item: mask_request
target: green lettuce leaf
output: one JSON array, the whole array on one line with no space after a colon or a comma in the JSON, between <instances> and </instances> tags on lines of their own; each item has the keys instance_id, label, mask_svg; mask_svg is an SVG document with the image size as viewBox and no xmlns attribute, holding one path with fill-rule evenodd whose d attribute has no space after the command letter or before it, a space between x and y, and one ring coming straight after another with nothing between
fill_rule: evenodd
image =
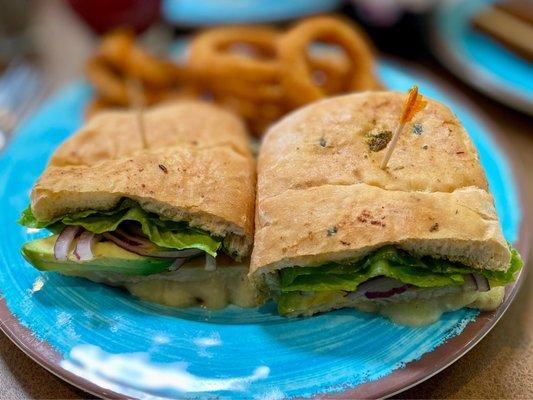
<instances>
[{"instance_id":1,"label":"green lettuce leaf","mask_svg":"<svg viewBox=\"0 0 533 400\"><path fill-rule=\"evenodd\" d=\"M507 271L476 270L454 262L427 257L419 258L411 256L406 252L390 246L381 249L355 264L337 264L333 263L318 267L298 267L282 269L280 275L281 289L283 293L298 291L311 291L315 292L328 291L355 291L358 285L374 277L383 276L397 279L405 283L427 288L463 284L465 275L475 272L483 274L488 279L491 286L501 286L512 282L522 265L522 261L516 250L511 247L511 258L510 265Z\"/></svg>"},{"instance_id":2,"label":"green lettuce leaf","mask_svg":"<svg viewBox=\"0 0 533 400\"><path fill-rule=\"evenodd\" d=\"M510 246L511 254L511 258L509 268L505 271L494 271L484 270L483 272L484 276L488 279L491 286L503 286L515 281L518 273L523 266L523 262L517 250Z\"/></svg>"},{"instance_id":3,"label":"green lettuce leaf","mask_svg":"<svg viewBox=\"0 0 533 400\"><path fill-rule=\"evenodd\" d=\"M221 244L220 240L199 229L189 227L185 222L177 222L161 218L156 214L145 211L134 200L124 199L115 209L107 211L87 210L71 214L48 221L38 221L33 214L30 207L23 211L19 223L25 226L33 228L47 228L55 232L64 225L79 225L92 232L99 233L114 231L123 221L136 221L141 225L143 233L155 244L161 247L180 250L191 248L202 250L215 257Z\"/></svg>"}]
</instances>

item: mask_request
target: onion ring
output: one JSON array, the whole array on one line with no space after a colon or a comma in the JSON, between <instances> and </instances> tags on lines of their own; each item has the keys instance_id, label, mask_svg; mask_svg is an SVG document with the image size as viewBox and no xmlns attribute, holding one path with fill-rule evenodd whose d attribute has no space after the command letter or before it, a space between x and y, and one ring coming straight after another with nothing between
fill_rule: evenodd
<instances>
[{"instance_id":1,"label":"onion ring","mask_svg":"<svg viewBox=\"0 0 533 400\"><path fill-rule=\"evenodd\" d=\"M243 99L238 97L227 95L219 95L215 97L214 101L219 104L225 108L230 110L239 115L246 120L251 120L257 117L258 111L257 104L249 100Z\"/></svg>"},{"instance_id":2,"label":"onion ring","mask_svg":"<svg viewBox=\"0 0 533 400\"><path fill-rule=\"evenodd\" d=\"M119 71L123 76L134 77L142 81L144 85L156 88L165 88L176 83L176 81L185 81L187 72L185 68L172 62L154 57L143 49L135 45L135 36L131 30L120 29L105 36L98 50L98 56L103 59L113 67Z\"/></svg>"},{"instance_id":3,"label":"onion ring","mask_svg":"<svg viewBox=\"0 0 533 400\"><path fill-rule=\"evenodd\" d=\"M157 89L162 88L167 88L181 81L185 81L188 78L186 69L183 67L166 60L159 60L151 55L138 48L132 48L130 55L129 62L124 70L126 75L136 77L142 81L146 85Z\"/></svg>"},{"instance_id":4,"label":"onion ring","mask_svg":"<svg viewBox=\"0 0 533 400\"><path fill-rule=\"evenodd\" d=\"M100 97L96 97L91 100L86 107L84 115L85 119L89 119L93 116L103 111L115 108L117 107Z\"/></svg>"},{"instance_id":5,"label":"onion ring","mask_svg":"<svg viewBox=\"0 0 533 400\"><path fill-rule=\"evenodd\" d=\"M308 60L313 76L313 81L327 94L333 94L341 92L346 78L350 68L348 59L344 55L338 54L322 54L320 55L309 55Z\"/></svg>"},{"instance_id":6,"label":"onion ring","mask_svg":"<svg viewBox=\"0 0 533 400\"><path fill-rule=\"evenodd\" d=\"M156 57L137 44L133 31L119 30L105 36L96 54L87 64L87 74L95 89L96 97L86 110L89 116L106 108L129 107L131 103L127 83L128 79L135 78L142 84L146 105L185 99L195 99L208 101L228 109L244 119L251 132L258 137L274 122L293 109L326 96L346 92L382 88L373 71L373 58L369 43L364 34L356 27L330 15L305 19L286 32L267 26L226 26L209 29L196 35L189 44L188 55L181 64Z\"/></svg>"},{"instance_id":7,"label":"onion ring","mask_svg":"<svg viewBox=\"0 0 533 400\"><path fill-rule=\"evenodd\" d=\"M288 110L280 104L276 103L263 103L228 95L215 96L214 102L242 117L247 124L252 134L259 137L271 123L275 121L285 114Z\"/></svg>"},{"instance_id":8,"label":"onion ring","mask_svg":"<svg viewBox=\"0 0 533 400\"><path fill-rule=\"evenodd\" d=\"M355 26L349 25L334 17L322 16L307 19L300 23L279 38L278 45L279 55L282 68L282 83L291 104L298 106L314 101L326 96L324 90L315 84L307 58L308 46L315 41L320 41L339 46L343 49L350 62L350 67L342 89L346 91L358 91L376 89L381 86L373 72L373 58L368 41L362 31Z\"/></svg>"},{"instance_id":9,"label":"onion ring","mask_svg":"<svg viewBox=\"0 0 533 400\"><path fill-rule=\"evenodd\" d=\"M285 94L283 89L280 83L257 83L244 80L237 77L230 77L223 79L213 79L207 86L215 93L217 93L239 97L250 100L270 102L278 102L283 101Z\"/></svg>"},{"instance_id":10,"label":"onion ring","mask_svg":"<svg viewBox=\"0 0 533 400\"><path fill-rule=\"evenodd\" d=\"M280 66L276 57L277 53L277 41L280 33L271 27L233 26L209 29L198 35L191 41L189 59L189 66L201 76L218 77L225 77L230 76L255 82L276 82L280 76ZM247 53L230 51L238 45L247 46L254 50Z\"/></svg>"},{"instance_id":11,"label":"onion ring","mask_svg":"<svg viewBox=\"0 0 533 400\"><path fill-rule=\"evenodd\" d=\"M91 82L100 98L114 105L128 107L131 102L126 82L116 71L106 64L106 61L100 57L94 57L87 62L86 71L87 77ZM162 90L156 90L146 86L144 93L146 104L151 105L160 102L168 91Z\"/></svg>"},{"instance_id":12,"label":"onion ring","mask_svg":"<svg viewBox=\"0 0 533 400\"><path fill-rule=\"evenodd\" d=\"M97 50L97 55L105 60L116 68L121 70L125 70L125 64L127 64L129 60L129 54L134 45L135 39L133 32L130 30L124 29L120 29L105 35Z\"/></svg>"},{"instance_id":13,"label":"onion ring","mask_svg":"<svg viewBox=\"0 0 533 400\"><path fill-rule=\"evenodd\" d=\"M89 80L95 88L95 90L100 97L105 100L120 105L128 106L129 102L128 90L125 83L118 74L110 69L102 58L98 57L94 57L88 61L86 67L86 73Z\"/></svg>"}]
</instances>

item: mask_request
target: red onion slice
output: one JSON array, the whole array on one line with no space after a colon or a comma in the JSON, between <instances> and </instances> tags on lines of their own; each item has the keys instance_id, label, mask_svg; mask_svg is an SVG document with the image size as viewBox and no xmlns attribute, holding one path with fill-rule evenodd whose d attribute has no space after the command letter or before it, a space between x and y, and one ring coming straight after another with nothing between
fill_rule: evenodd
<instances>
[{"instance_id":1,"label":"red onion slice","mask_svg":"<svg viewBox=\"0 0 533 400\"><path fill-rule=\"evenodd\" d=\"M182 258L186 258L195 256L199 255L204 252L202 250L194 249L187 249L183 250L179 250L161 251L154 251L150 253L151 256L165 258L176 258L174 257Z\"/></svg>"},{"instance_id":2,"label":"red onion slice","mask_svg":"<svg viewBox=\"0 0 533 400\"><path fill-rule=\"evenodd\" d=\"M478 286L474 277L473 274L465 274L467 275L463 275L464 282L463 287L464 290L469 290L474 291L478 290Z\"/></svg>"},{"instance_id":3,"label":"red onion slice","mask_svg":"<svg viewBox=\"0 0 533 400\"><path fill-rule=\"evenodd\" d=\"M175 271L179 269L184 265L187 260L188 259L182 258L177 258L171 265L169 268L170 271Z\"/></svg>"},{"instance_id":4,"label":"red onion slice","mask_svg":"<svg viewBox=\"0 0 533 400\"><path fill-rule=\"evenodd\" d=\"M386 298L391 297L395 295L403 293L411 287L411 285L407 284L404 285L400 287L395 287L387 291L373 292L366 292L365 295L368 299Z\"/></svg>"},{"instance_id":5,"label":"red onion slice","mask_svg":"<svg viewBox=\"0 0 533 400\"><path fill-rule=\"evenodd\" d=\"M157 247L151 242L142 243L138 240L131 240L122 233L124 232L115 231L111 232L104 232L102 235L107 239L113 242L123 249L127 250L139 255L162 258L186 258L201 254L202 250L193 249L161 251L153 251Z\"/></svg>"},{"instance_id":6,"label":"red onion slice","mask_svg":"<svg viewBox=\"0 0 533 400\"><path fill-rule=\"evenodd\" d=\"M122 241L129 243L130 245L148 247L154 248L154 244L146 237L141 237L127 233L127 232L121 229L116 230L111 232L110 233L117 237Z\"/></svg>"},{"instance_id":7,"label":"red onion slice","mask_svg":"<svg viewBox=\"0 0 533 400\"><path fill-rule=\"evenodd\" d=\"M203 253L203 250L193 249L186 249L184 250L153 251L147 254L154 257L167 258L176 258L191 257L199 255ZM133 235L122 229L118 229L112 233L119 237L122 240L128 242L133 245L138 245L143 246L149 248L154 248L155 246L147 237L141 236Z\"/></svg>"},{"instance_id":8,"label":"red onion slice","mask_svg":"<svg viewBox=\"0 0 533 400\"><path fill-rule=\"evenodd\" d=\"M486 292L490 290L490 285L486 277L480 274L476 273L472 274L474 279L475 279L477 286L477 290L482 292Z\"/></svg>"},{"instance_id":9,"label":"red onion slice","mask_svg":"<svg viewBox=\"0 0 533 400\"><path fill-rule=\"evenodd\" d=\"M105 232L101 234L107 239L113 242L120 247L124 249L139 255L146 256L150 255L151 251L147 249L139 243L133 243L128 240L122 236L116 235L116 232Z\"/></svg>"},{"instance_id":10,"label":"red onion slice","mask_svg":"<svg viewBox=\"0 0 533 400\"><path fill-rule=\"evenodd\" d=\"M68 260L68 253L72 243L76 236L82 228L79 226L70 225L72 226L66 226L59 235L54 245L54 255L55 259L60 260Z\"/></svg>"},{"instance_id":11,"label":"red onion slice","mask_svg":"<svg viewBox=\"0 0 533 400\"><path fill-rule=\"evenodd\" d=\"M207 253L206 252L205 258L206 256L205 263L205 270L208 271L215 271L217 267L216 258Z\"/></svg>"},{"instance_id":12,"label":"red onion slice","mask_svg":"<svg viewBox=\"0 0 533 400\"><path fill-rule=\"evenodd\" d=\"M367 281L359 285L356 291L348 293L344 296L353 299L362 296L364 296L369 299L387 298L404 292L412 288L413 286L392 278L383 277L379 277ZM464 275L464 282L463 289L483 292L490 291L490 286L489 281L483 275L475 273Z\"/></svg>"},{"instance_id":13,"label":"red onion slice","mask_svg":"<svg viewBox=\"0 0 533 400\"><path fill-rule=\"evenodd\" d=\"M372 292L386 292L395 288L404 286L406 284L398 280L388 277L380 276L382 277L377 277L364 282L357 287L357 291L361 293Z\"/></svg>"},{"instance_id":14,"label":"red onion slice","mask_svg":"<svg viewBox=\"0 0 533 400\"><path fill-rule=\"evenodd\" d=\"M74 254L79 261L88 261L94 258L92 250L93 245L102 237L94 233L94 232L86 231L82 232L77 242L74 252Z\"/></svg>"},{"instance_id":15,"label":"red onion slice","mask_svg":"<svg viewBox=\"0 0 533 400\"><path fill-rule=\"evenodd\" d=\"M356 291L348 293L346 296L352 299L362 296L364 296L370 299L390 297L404 292L413 286L395 279L382 276L374 278L362 283L358 286Z\"/></svg>"}]
</instances>

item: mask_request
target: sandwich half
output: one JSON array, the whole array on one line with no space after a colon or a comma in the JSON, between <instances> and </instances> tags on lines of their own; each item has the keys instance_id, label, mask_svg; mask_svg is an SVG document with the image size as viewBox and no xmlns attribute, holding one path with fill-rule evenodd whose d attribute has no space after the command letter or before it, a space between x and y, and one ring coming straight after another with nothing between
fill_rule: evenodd
<instances>
[{"instance_id":1,"label":"sandwich half","mask_svg":"<svg viewBox=\"0 0 533 400\"><path fill-rule=\"evenodd\" d=\"M58 148L31 193L31 205L23 213L20 223L31 228L47 228L56 234L23 244L22 254L37 269L83 277L96 281L125 287L143 299L176 306L202 305L217 308L233 303L243 306L254 306L259 300L247 277L248 265L245 261L252 248L255 192L255 162L249 150L248 137L242 122L234 115L207 103L185 102L161 106L145 111L142 119L145 135L143 140L136 113L129 111L111 111L98 114Z\"/></svg>"},{"instance_id":2,"label":"sandwich half","mask_svg":"<svg viewBox=\"0 0 533 400\"><path fill-rule=\"evenodd\" d=\"M312 104L284 118L267 132L259 153L255 240L250 275L257 287L277 300L280 314L288 316L310 315L344 307L380 313L399 323L417 325L434 322L446 311L468 306L484 310L494 309L502 302L505 286L513 281L522 264L518 254L504 239L487 182L475 148L458 119L446 106L431 100L403 131L386 169L381 169L380 164L397 123L406 95L393 92L367 92L329 99Z\"/></svg>"}]
</instances>

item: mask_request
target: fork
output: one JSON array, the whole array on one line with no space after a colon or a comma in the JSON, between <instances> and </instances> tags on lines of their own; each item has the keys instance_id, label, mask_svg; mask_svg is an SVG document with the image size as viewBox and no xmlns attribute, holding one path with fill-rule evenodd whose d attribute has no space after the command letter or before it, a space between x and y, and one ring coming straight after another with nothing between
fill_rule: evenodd
<instances>
[{"instance_id":1,"label":"fork","mask_svg":"<svg viewBox=\"0 0 533 400\"><path fill-rule=\"evenodd\" d=\"M15 58L9 64L4 73L0 78L0 152L4 147L12 136L14 130L24 118L37 104L42 98L44 93L43 86L40 75L34 67L27 62L19 58Z\"/></svg>"}]
</instances>

